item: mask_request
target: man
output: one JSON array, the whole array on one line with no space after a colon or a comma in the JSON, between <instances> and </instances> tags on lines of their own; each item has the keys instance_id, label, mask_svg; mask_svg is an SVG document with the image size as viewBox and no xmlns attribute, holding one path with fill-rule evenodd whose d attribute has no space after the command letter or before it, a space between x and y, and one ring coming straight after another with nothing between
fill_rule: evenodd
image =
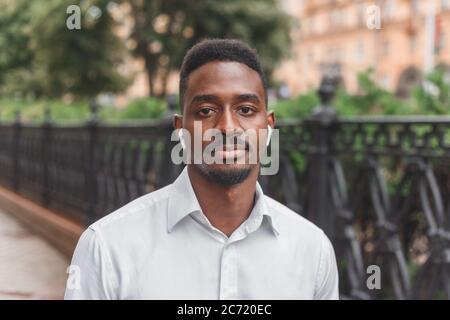
<instances>
[{"instance_id":1,"label":"man","mask_svg":"<svg viewBox=\"0 0 450 320\"><path fill-rule=\"evenodd\" d=\"M173 184L139 198L92 224L81 236L72 261L73 273L69 278L65 298L70 299L338 299L338 275L332 244L320 229L283 205L264 195L257 181L261 164L247 161L227 161L209 164L202 162L188 164ZM194 123L201 123L202 133L212 128L237 140L248 129L259 130L274 126L274 113L267 111L267 90L266 81L255 51L241 41L213 39L200 42L187 53L182 65L180 77L180 102L183 115L174 117L174 127L194 136ZM256 146L247 141L244 148L227 149L223 147L215 155L226 160L248 159L248 152ZM212 142L202 141L203 150ZM192 144L185 144L185 148L192 150ZM269 139L267 135L257 139Z\"/></svg>"}]
</instances>

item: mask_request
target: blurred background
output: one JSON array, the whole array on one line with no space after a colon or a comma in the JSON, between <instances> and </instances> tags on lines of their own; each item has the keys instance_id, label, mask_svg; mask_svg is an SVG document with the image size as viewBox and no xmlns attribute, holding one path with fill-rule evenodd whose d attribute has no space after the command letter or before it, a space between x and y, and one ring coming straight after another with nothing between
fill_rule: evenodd
<instances>
[{"instance_id":1,"label":"blurred background","mask_svg":"<svg viewBox=\"0 0 450 320\"><path fill-rule=\"evenodd\" d=\"M341 276L341 293L343 299L449 299L450 295L450 39L450 0L314 0L195 0L86 0L75 3L68 0L0 0L0 299L62 299L70 256L80 233L89 224L138 196L169 184L181 170L170 162L170 118L178 109L178 71L185 52L202 38L239 38L257 49L269 81L269 108L275 111L281 132L280 172L274 177L261 177L261 183L266 192L322 227L335 245ZM367 268L371 265L381 266L381 288L369 289Z\"/></svg>"}]
</instances>

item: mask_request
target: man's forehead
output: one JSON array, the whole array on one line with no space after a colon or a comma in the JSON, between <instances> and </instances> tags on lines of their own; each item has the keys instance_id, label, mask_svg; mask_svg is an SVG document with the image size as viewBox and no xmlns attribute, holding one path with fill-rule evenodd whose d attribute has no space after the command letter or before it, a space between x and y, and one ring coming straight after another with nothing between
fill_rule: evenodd
<instances>
[{"instance_id":1,"label":"man's forehead","mask_svg":"<svg viewBox=\"0 0 450 320\"><path fill-rule=\"evenodd\" d=\"M261 99L264 94L264 89L262 81L258 73L244 64L238 62L224 61L214 61L206 64L193 71L189 76L186 94L188 104L195 95L203 94L220 95L239 95L245 93L253 93L257 95L261 95Z\"/></svg>"}]
</instances>

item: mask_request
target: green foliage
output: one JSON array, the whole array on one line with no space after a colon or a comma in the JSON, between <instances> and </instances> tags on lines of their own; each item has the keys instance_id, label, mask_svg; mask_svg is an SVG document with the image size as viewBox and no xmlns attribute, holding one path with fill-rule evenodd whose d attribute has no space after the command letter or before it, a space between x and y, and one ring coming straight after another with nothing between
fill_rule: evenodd
<instances>
[{"instance_id":1,"label":"green foliage","mask_svg":"<svg viewBox=\"0 0 450 320\"><path fill-rule=\"evenodd\" d=\"M449 85L444 73L439 69L429 75L428 79L439 91L439 95L436 95L436 89L432 92L425 90L421 87L416 88L410 101L397 100L394 95L378 86L372 79L373 72L370 70L358 75L361 93L357 95L351 95L340 89L337 93L333 103L338 115L400 115L423 114L449 114ZM16 108L21 108L25 120L41 120L45 105L50 106L53 118L57 121L89 119L89 104L83 100L67 103L57 99L14 99L2 98L0 102L0 112L3 119L12 119ZM104 120L147 119L161 118L167 110L167 105L166 101L153 98L142 98L131 102L126 108L119 110L112 106L100 108L100 118ZM304 118L311 114L312 110L321 103L315 91L310 91L291 100L281 100L269 107L275 111L277 118Z\"/></svg>"},{"instance_id":2,"label":"green foliage","mask_svg":"<svg viewBox=\"0 0 450 320\"><path fill-rule=\"evenodd\" d=\"M90 112L88 103L84 101L78 101L70 103L65 103L60 100L45 100L41 99L37 100L17 100L2 98L0 101L0 111L2 120L10 121L14 119L15 110L20 110L21 119L25 121L32 121L41 122L44 118L44 110L48 107L50 110L52 119L58 122L65 121L83 121L88 119Z\"/></svg>"},{"instance_id":3,"label":"green foliage","mask_svg":"<svg viewBox=\"0 0 450 320\"><path fill-rule=\"evenodd\" d=\"M126 109L119 113L119 119L157 119L162 117L164 113L167 109L167 104L163 100L159 100L154 98L142 98L134 101L129 104Z\"/></svg>"},{"instance_id":4,"label":"green foliage","mask_svg":"<svg viewBox=\"0 0 450 320\"><path fill-rule=\"evenodd\" d=\"M85 0L78 3L68 0L0 0L0 88L0 95L9 95L54 98L60 98L68 94L76 98L91 97L103 92L117 92L123 90L128 82L117 71L130 49L137 56L143 59L149 82L150 95L155 95L156 79L162 84L158 95L165 95L169 74L179 68L185 52L200 39L217 37L242 39L258 50L265 70L269 76L279 60L289 51L290 39L289 34L293 20L278 7L278 0L198 0L194 1L178 0L121 0L116 3L129 5L120 8L113 17L112 0ZM81 30L69 30L65 24L70 15L65 12L69 6L75 4L81 7ZM119 37L118 26L131 29L129 35ZM101 10L101 15L96 17L89 13L94 6Z\"/></svg>"},{"instance_id":5,"label":"green foliage","mask_svg":"<svg viewBox=\"0 0 450 320\"><path fill-rule=\"evenodd\" d=\"M4 5L9 9L0 15L0 49L7 47L7 51L1 50L0 69L5 76L0 80L1 94L19 94L23 96L29 95L39 97L61 97L66 94L70 94L75 97L91 97L103 92L116 92L122 90L127 83L118 72L118 67L121 63L124 55L124 46L114 32L115 23L107 10L108 0L86 0L81 3L81 30L69 30L66 25L66 20L69 16L66 12L67 7L74 2L69 0L37 0L33 1L19 0L12 2L8 0L0 0L0 7ZM88 14L88 8L98 7L102 14L95 18ZM13 39L13 46L9 48L9 38ZM14 39L17 32L18 38Z\"/></svg>"},{"instance_id":6,"label":"green foliage","mask_svg":"<svg viewBox=\"0 0 450 320\"><path fill-rule=\"evenodd\" d=\"M379 86L373 79L373 69L358 74L358 82L360 89L360 94L350 94L341 88L337 90L333 105L339 115L345 116L358 115L415 115L419 114L430 115L450 114L450 86L449 75L442 69L438 68L427 76L427 80L431 89L426 90L423 85L416 87L410 100L398 100L395 95ZM319 105L319 100L315 91L310 91L291 100L283 100L276 103L273 107L278 118L302 118L309 115L314 107Z\"/></svg>"},{"instance_id":7,"label":"green foliage","mask_svg":"<svg viewBox=\"0 0 450 320\"><path fill-rule=\"evenodd\" d=\"M315 91L311 91L307 93L299 96L294 99L290 100L281 100L272 106L272 108L275 112L277 118L302 118L308 116L312 112L313 108L317 106L320 102L318 97Z\"/></svg>"},{"instance_id":8,"label":"green foliage","mask_svg":"<svg viewBox=\"0 0 450 320\"><path fill-rule=\"evenodd\" d=\"M436 70L427 76L427 84L419 87L414 90L413 95L416 105L420 110L422 114L450 114L450 85L449 72L441 68L436 68Z\"/></svg>"},{"instance_id":9,"label":"green foliage","mask_svg":"<svg viewBox=\"0 0 450 320\"><path fill-rule=\"evenodd\" d=\"M13 87L30 76L29 68L33 57L33 52L29 49L30 31L26 26L30 18L30 12L31 2L27 1L19 1L17 2L5 0L0 0L0 90L0 94L4 94L8 91L4 86Z\"/></svg>"},{"instance_id":10,"label":"green foliage","mask_svg":"<svg viewBox=\"0 0 450 320\"><path fill-rule=\"evenodd\" d=\"M289 49L291 42L289 35L290 30L294 25L294 20L286 14L278 7L280 1L274 0L233 0L229 1L212 0L206 1L196 9L198 14L205 12L203 19L197 19L191 22L195 33L190 45L204 37L237 38L246 41L252 46L256 48L260 56L263 67L270 80L270 75L282 57L285 57ZM201 30L211 30L204 33ZM200 5L202 1L197 1Z\"/></svg>"},{"instance_id":11,"label":"green foliage","mask_svg":"<svg viewBox=\"0 0 450 320\"><path fill-rule=\"evenodd\" d=\"M53 99L19 100L4 98L0 98L0 118L4 121L13 121L16 110L20 110L22 120L26 122L41 122L44 120L45 108L50 109L52 121L58 122L75 121L85 121L89 119L90 115L90 110L88 101L84 100L79 100L69 103L64 102L61 100ZM132 101L124 109L118 109L112 106L102 106L99 111L100 120L107 121L138 120L149 119L156 119L161 118L167 109L166 101L153 98L143 98Z\"/></svg>"},{"instance_id":12,"label":"green foliage","mask_svg":"<svg viewBox=\"0 0 450 320\"><path fill-rule=\"evenodd\" d=\"M180 67L185 52L198 41L205 38L237 38L245 41L257 49L262 61L263 67L269 76L279 60L289 51L290 41L289 35L293 20L278 7L278 1L274 0L199 0L195 1L175 0L158 0L148 1L126 0L131 6L131 20L139 22L133 24L133 31L131 37L137 45L133 50L134 54L143 58L148 76L151 94L155 94L154 84L158 76L163 82L162 90L159 94L164 95L168 74Z\"/></svg>"},{"instance_id":13,"label":"green foliage","mask_svg":"<svg viewBox=\"0 0 450 320\"><path fill-rule=\"evenodd\" d=\"M347 93L342 89L338 90L334 104L339 115L366 115L370 114L375 115L404 115L413 113L414 111L407 102L396 99L392 93L379 86L373 79L373 69L370 69L365 72L358 74L358 82L361 93L356 95L351 95Z\"/></svg>"}]
</instances>

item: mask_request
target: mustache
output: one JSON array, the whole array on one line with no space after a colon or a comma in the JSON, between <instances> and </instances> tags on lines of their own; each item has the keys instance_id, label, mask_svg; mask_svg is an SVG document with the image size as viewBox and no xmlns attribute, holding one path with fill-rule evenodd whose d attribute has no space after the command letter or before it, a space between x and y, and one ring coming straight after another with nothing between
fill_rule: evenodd
<instances>
[{"instance_id":1,"label":"mustache","mask_svg":"<svg viewBox=\"0 0 450 320\"><path fill-rule=\"evenodd\" d=\"M215 142L216 137L220 136L222 140L222 144L219 145L219 147L223 147L224 151L225 150L227 146L233 146L233 149L244 149L248 151L250 150L251 146L247 139L244 138L242 134L226 134L222 133L219 135L214 135L213 138L213 142Z\"/></svg>"}]
</instances>

